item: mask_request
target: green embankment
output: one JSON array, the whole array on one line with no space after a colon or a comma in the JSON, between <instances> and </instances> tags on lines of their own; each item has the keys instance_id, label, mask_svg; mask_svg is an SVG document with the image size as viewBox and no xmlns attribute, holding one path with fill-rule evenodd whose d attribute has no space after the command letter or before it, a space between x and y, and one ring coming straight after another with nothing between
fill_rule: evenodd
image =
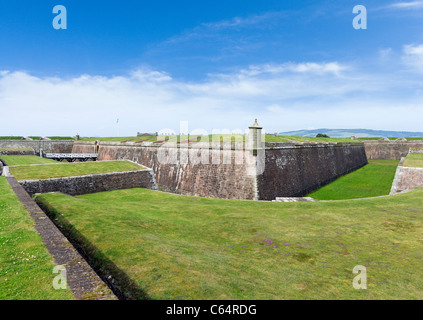
<instances>
[{"instance_id":1,"label":"green embankment","mask_svg":"<svg viewBox=\"0 0 423 320\"><path fill-rule=\"evenodd\" d=\"M32 155L0 155L0 156L9 166L22 165L41 164L58 163L56 161Z\"/></svg>"},{"instance_id":2,"label":"green embankment","mask_svg":"<svg viewBox=\"0 0 423 320\"><path fill-rule=\"evenodd\" d=\"M32 166L24 166L10 167L10 173L18 180L31 180L55 178L76 176L117 172L142 170L144 167L129 161L100 161L96 162L74 163L67 163L51 164Z\"/></svg>"},{"instance_id":3,"label":"green embankment","mask_svg":"<svg viewBox=\"0 0 423 320\"><path fill-rule=\"evenodd\" d=\"M42 242L41 238L34 228L34 223L10 187L5 177L0 177L0 300L18 300L73 299L73 295L69 289L63 290L55 290L53 287L53 279L58 274L53 274L54 263L46 248Z\"/></svg>"},{"instance_id":4,"label":"green embankment","mask_svg":"<svg viewBox=\"0 0 423 320\"><path fill-rule=\"evenodd\" d=\"M125 137L81 137L79 141L94 141L98 140L100 141L121 142L125 141L130 142L134 142L138 141L145 140L145 142L150 142L161 141L166 140L170 142L183 141L190 139L195 141L198 135L192 134L193 135L171 136L157 136ZM321 138L309 137L291 136L265 135L265 141L268 142L321 142L325 143L330 142L360 142L349 138ZM205 136L197 140L202 142L209 141L218 141L229 142L233 141L240 142L245 141L245 136L238 134L223 134L221 135L211 135Z\"/></svg>"},{"instance_id":5,"label":"green embankment","mask_svg":"<svg viewBox=\"0 0 423 320\"><path fill-rule=\"evenodd\" d=\"M404 161L403 166L408 167L423 167L423 154L419 153L411 153L406 157Z\"/></svg>"},{"instance_id":6,"label":"green embankment","mask_svg":"<svg viewBox=\"0 0 423 320\"><path fill-rule=\"evenodd\" d=\"M362 198L380 196L389 194L391 189L392 184L399 161L395 160L369 160L369 163L365 166L351 173L341 177L329 184L308 195L310 197L320 200L336 200Z\"/></svg>"},{"instance_id":7,"label":"green embankment","mask_svg":"<svg viewBox=\"0 0 423 320\"><path fill-rule=\"evenodd\" d=\"M423 299L423 188L409 193L385 198L308 203L286 203L241 201L182 196L143 189L131 189L72 197L56 193L39 195L37 199L76 238L91 245L88 251L96 265L109 270L122 270L138 289L132 289L138 296L156 299ZM367 267L367 290L353 289L353 268L358 265Z\"/></svg>"}]
</instances>

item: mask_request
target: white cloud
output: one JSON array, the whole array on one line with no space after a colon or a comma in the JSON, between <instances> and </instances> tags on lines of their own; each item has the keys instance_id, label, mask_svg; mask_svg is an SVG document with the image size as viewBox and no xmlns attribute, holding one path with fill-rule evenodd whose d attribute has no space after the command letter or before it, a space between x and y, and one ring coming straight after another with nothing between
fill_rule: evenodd
<instances>
[{"instance_id":1,"label":"white cloud","mask_svg":"<svg viewBox=\"0 0 423 320\"><path fill-rule=\"evenodd\" d=\"M409 67L412 71L423 72L423 45L406 45L403 49L404 54L402 58L404 63Z\"/></svg>"},{"instance_id":2,"label":"white cloud","mask_svg":"<svg viewBox=\"0 0 423 320\"><path fill-rule=\"evenodd\" d=\"M396 75L367 73L353 66L334 62L319 63L313 62L255 65L232 73L211 75L206 80L195 82L181 81L173 78L165 72L145 68L133 71L127 75L110 77L86 75L68 79L55 77L47 78L36 77L26 72L0 72L0 135L73 135L77 133L84 136L112 136L116 134L116 118L120 118L120 135L133 135L138 131L150 132L170 127L178 131L179 121L189 120L191 129L202 128L210 132L212 128L245 129L254 118L259 118L259 122L270 132L283 131L307 127L361 127L387 129L420 130L421 126L423 94L421 80L412 78L402 79ZM422 46L406 46L404 50L405 55L420 59Z\"/></svg>"},{"instance_id":3,"label":"white cloud","mask_svg":"<svg viewBox=\"0 0 423 320\"><path fill-rule=\"evenodd\" d=\"M263 14L252 15L247 17L233 17L232 19L215 22L207 23L202 23L201 26L212 29L216 30L217 29L222 29L238 27L246 27L254 25L262 24L276 19L280 19L285 16L286 16L286 12L281 11L279 12L267 12Z\"/></svg>"},{"instance_id":4,"label":"white cloud","mask_svg":"<svg viewBox=\"0 0 423 320\"><path fill-rule=\"evenodd\" d=\"M338 75L343 71L349 68L336 62L324 63L319 63L307 62L305 63L296 63L274 64L255 65L251 65L248 69L244 69L239 72L243 75L254 76L265 74L277 74L293 72L294 73L312 73L317 74L332 73Z\"/></svg>"},{"instance_id":5,"label":"white cloud","mask_svg":"<svg viewBox=\"0 0 423 320\"><path fill-rule=\"evenodd\" d=\"M409 2L400 2L394 3L388 6L387 7L387 8L400 9L410 9L423 8L423 1L413 1Z\"/></svg>"},{"instance_id":6,"label":"white cloud","mask_svg":"<svg viewBox=\"0 0 423 320\"><path fill-rule=\"evenodd\" d=\"M387 61L392 57L393 53L393 52L392 48L384 48L386 49L381 49L379 50L379 54L381 61Z\"/></svg>"}]
</instances>

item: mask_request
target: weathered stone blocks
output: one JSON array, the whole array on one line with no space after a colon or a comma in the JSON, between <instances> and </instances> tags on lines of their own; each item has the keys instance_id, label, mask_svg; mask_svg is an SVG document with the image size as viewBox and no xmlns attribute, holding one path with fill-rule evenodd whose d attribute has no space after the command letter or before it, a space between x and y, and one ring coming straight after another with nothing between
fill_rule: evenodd
<instances>
[{"instance_id":1,"label":"weathered stone blocks","mask_svg":"<svg viewBox=\"0 0 423 320\"><path fill-rule=\"evenodd\" d=\"M293 197L302 196L333 180L342 175L359 168L367 163L364 147L363 143L347 144L275 144L266 148L262 157L254 157L251 150L235 150L231 145L212 151L202 148L190 147L190 152L200 157L203 152L209 159L208 164L202 163L182 162L177 160L181 153L186 152L183 148L167 151L172 152L178 150L174 160L169 163L162 163L158 157L160 147L152 144L137 144L131 143L125 144L109 142L100 142L99 151L99 160L130 160L153 169L159 189L176 193L217 198L259 200L273 200L277 197ZM93 143L76 142L72 152L77 153L90 152ZM223 163L213 164L213 156L218 153ZM264 164L263 170L257 168Z\"/></svg>"},{"instance_id":2,"label":"weathered stone blocks","mask_svg":"<svg viewBox=\"0 0 423 320\"><path fill-rule=\"evenodd\" d=\"M116 190L135 188L140 188L157 189L154 178L154 173L150 170L141 170L137 171L133 171L113 173L99 174L72 177L37 180L32 180L18 181L31 196L37 193L60 192L73 196L77 195Z\"/></svg>"}]
</instances>

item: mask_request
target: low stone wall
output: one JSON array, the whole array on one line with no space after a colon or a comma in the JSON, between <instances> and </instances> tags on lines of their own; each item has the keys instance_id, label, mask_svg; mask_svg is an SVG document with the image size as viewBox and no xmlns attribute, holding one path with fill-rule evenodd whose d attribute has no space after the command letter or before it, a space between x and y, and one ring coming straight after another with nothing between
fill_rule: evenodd
<instances>
[{"instance_id":1,"label":"low stone wall","mask_svg":"<svg viewBox=\"0 0 423 320\"><path fill-rule=\"evenodd\" d=\"M25 149L17 150L19 149L11 150L1 150L0 148L0 155L35 155L35 153L33 149Z\"/></svg>"},{"instance_id":2,"label":"low stone wall","mask_svg":"<svg viewBox=\"0 0 423 320\"><path fill-rule=\"evenodd\" d=\"M61 178L56 178L40 180L32 180L18 181L31 196L37 193L59 192L74 196L77 195L132 188L140 188L157 189L157 188L152 170L149 169L143 170L113 173L99 174Z\"/></svg>"},{"instance_id":3,"label":"low stone wall","mask_svg":"<svg viewBox=\"0 0 423 320\"><path fill-rule=\"evenodd\" d=\"M423 168L406 167L402 166L404 159L403 157L397 169L390 193L392 195L412 190L419 187L423 187Z\"/></svg>"},{"instance_id":4,"label":"low stone wall","mask_svg":"<svg viewBox=\"0 0 423 320\"><path fill-rule=\"evenodd\" d=\"M411 148L423 148L423 141L414 140L416 141L366 141L364 142L366 153L368 159L373 159L396 160L400 160L401 158L406 156Z\"/></svg>"},{"instance_id":5,"label":"low stone wall","mask_svg":"<svg viewBox=\"0 0 423 320\"><path fill-rule=\"evenodd\" d=\"M0 158L0 177L3 173L3 164Z\"/></svg>"},{"instance_id":6,"label":"low stone wall","mask_svg":"<svg viewBox=\"0 0 423 320\"><path fill-rule=\"evenodd\" d=\"M73 140L0 140L0 149L5 148L10 148L17 149L21 148L26 149L32 149L37 154L39 154L41 148L45 153L71 153L74 142Z\"/></svg>"}]
</instances>

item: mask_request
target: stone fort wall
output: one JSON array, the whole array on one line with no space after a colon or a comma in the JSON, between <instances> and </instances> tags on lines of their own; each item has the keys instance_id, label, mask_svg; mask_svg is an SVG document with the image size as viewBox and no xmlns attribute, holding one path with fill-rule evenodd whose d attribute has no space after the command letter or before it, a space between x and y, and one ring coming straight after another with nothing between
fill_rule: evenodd
<instances>
[{"instance_id":1,"label":"stone fort wall","mask_svg":"<svg viewBox=\"0 0 423 320\"><path fill-rule=\"evenodd\" d=\"M407 155L411 147L412 148L423 148L423 141L416 140L414 141L364 141L365 148L368 159L376 159L395 160L399 160Z\"/></svg>"},{"instance_id":2,"label":"stone fort wall","mask_svg":"<svg viewBox=\"0 0 423 320\"><path fill-rule=\"evenodd\" d=\"M196 157L203 157L210 160L207 164L176 161L165 163L159 161L159 151L162 147L149 143L136 144L132 143L100 142L98 151L100 160L130 160L153 169L159 189L177 193L207 197L233 199L262 200L273 200L277 197L283 197L302 196L343 175L359 168L367 163L364 145L360 143L354 144L305 144L297 145L289 143L275 144L267 144L262 156L254 157L251 151L245 150L234 150L233 145L224 145L218 150L192 147L188 149L166 148L180 158L182 152L190 152ZM87 153L95 151L95 144L90 142L75 142L72 153ZM213 164L213 160L218 157L227 161Z\"/></svg>"},{"instance_id":3,"label":"stone fort wall","mask_svg":"<svg viewBox=\"0 0 423 320\"><path fill-rule=\"evenodd\" d=\"M60 192L73 196L78 195L116 190L135 188L141 188L156 189L153 172L149 169L145 170L99 174L80 176L59 178L55 178L39 180L30 180L18 181L31 196L37 193Z\"/></svg>"},{"instance_id":4,"label":"stone fort wall","mask_svg":"<svg viewBox=\"0 0 423 320\"><path fill-rule=\"evenodd\" d=\"M41 148L45 153L70 153L72 150L74 142L73 140L0 140L0 149L5 148L26 148L33 149L36 154L39 154Z\"/></svg>"},{"instance_id":5,"label":"stone fort wall","mask_svg":"<svg viewBox=\"0 0 423 320\"><path fill-rule=\"evenodd\" d=\"M263 174L257 177L260 198L264 200L272 200L278 197L302 197L328 183L367 164L367 159L363 144L324 144L312 145L308 144L293 146L282 146L266 150L265 162L265 169Z\"/></svg>"},{"instance_id":6,"label":"stone fort wall","mask_svg":"<svg viewBox=\"0 0 423 320\"><path fill-rule=\"evenodd\" d=\"M189 163L184 163L180 161L169 161L174 163L162 163L159 159L159 146L152 144L146 144L140 145L109 142L100 142L98 160L130 160L153 169L159 189L165 191L183 194L207 197L233 199L257 199L256 190L254 187L255 176L247 174L254 166L247 163L237 164L236 157L249 157L250 162L254 161L253 156L242 151L233 150L230 148L218 150L218 155L209 149L191 149L191 152L197 157L206 157L203 159L208 159L208 164L201 163L197 164ZM73 153L82 153L93 152L95 147L94 143L76 142L73 149ZM227 164L213 164L213 157L218 156L226 159ZM171 152L175 150L177 155L180 155L176 148L168 148Z\"/></svg>"}]
</instances>

